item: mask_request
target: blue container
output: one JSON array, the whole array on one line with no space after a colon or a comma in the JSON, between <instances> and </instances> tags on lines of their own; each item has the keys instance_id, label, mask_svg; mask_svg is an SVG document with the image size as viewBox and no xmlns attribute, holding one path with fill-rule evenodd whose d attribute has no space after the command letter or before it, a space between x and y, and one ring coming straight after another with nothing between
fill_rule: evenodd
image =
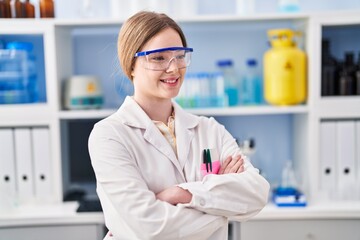
<instances>
[{"instance_id":1,"label":"blue container","mask_svg":"<svg viewBox=\"0 0 360 240\"><path fill-rule=\"evenodd\" d=\"M37 81L35 59L32 53L33 45L28 42L10 42L6 44L5 49L0 49L0 104L26 103L39 101L38 100Z\"/></svg>"}]
</instances>

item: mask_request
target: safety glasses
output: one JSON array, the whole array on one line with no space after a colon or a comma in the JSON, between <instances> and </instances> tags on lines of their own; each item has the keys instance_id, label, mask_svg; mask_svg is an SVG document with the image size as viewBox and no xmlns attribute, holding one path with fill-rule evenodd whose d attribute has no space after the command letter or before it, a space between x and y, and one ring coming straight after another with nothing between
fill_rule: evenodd
<instances>
[{"instance_id":1,"label":"safety glasses","mask_svg":"<svg viewBox=\"0 0 360 240\"><path fill-rule=\"evenodd\" d=\"M157 71L162 71L167 70L172 62L175 63L178 69L185 68L189 66L191 61L191 54L194 50L192 48L180 47L170 47L168 48L164 48L146 51L139 52L135 53L135 57L143 57L142 65L146 69Z\"/></svg>"}]
</instances>

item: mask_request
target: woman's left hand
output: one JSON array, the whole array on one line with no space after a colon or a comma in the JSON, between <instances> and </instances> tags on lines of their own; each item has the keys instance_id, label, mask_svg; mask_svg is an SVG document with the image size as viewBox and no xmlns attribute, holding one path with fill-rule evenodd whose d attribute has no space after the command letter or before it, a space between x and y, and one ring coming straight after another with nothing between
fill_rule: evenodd
<instances>
[{"instance_id":1,"label":"woman's left hand","mask_svg":"<svg viewBox=\"0 0 360 240\"><path fill-rule=\"evenodd\" d=\"M234 157L231 156L227 157L223 163L222 164L218 173L220 176L220 174L235 173L240 173L244 171L244 161L241 155L238 155Z\"/></svg>"}]
</instances>

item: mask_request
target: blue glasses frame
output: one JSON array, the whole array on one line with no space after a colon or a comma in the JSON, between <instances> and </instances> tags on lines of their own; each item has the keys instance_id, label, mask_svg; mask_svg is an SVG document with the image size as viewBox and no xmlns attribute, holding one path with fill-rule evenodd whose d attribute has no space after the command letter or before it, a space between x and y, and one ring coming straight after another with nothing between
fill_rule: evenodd
<instances>
[{"instance_id":1,"label":"blue glasses frame","mask_svg":"<svg viewBox=\"0 0 360 240\"><path fill-rule=\"evenodd\" d=\"M184 50L186 52L193 52L193 48L181 47L170 47L168 48L163 48L152 50L139 52L135 53L134 57L137 57L149 55L149 54L154 53L166 51L171 51Z\"/></svg>"}]
</instances>

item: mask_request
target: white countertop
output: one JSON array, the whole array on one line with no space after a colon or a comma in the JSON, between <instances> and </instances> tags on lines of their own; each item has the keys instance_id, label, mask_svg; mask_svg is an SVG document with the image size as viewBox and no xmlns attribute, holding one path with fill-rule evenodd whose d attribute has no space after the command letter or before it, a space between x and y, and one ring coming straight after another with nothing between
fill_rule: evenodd
<instances>
[{"instance_id":1,"label":"white countertop","mask_svg":"<svg viewBox=\"0 0 360 240\"><path fill-rule=\"evenodd\" d=\"M73 224L104 224L104 218L102 212L88 213L77 213L76 210L79 205L75 202L65 202L67 203L53 204L29 205L20 206L10 210L0 212L0 227L30 226L39 225L57 225L62 224L66 225ZM272 204L268 204L258 215L251 219L251 221L259 221L264 220L268 221L273 220L310 220L333 219L360 219L360 201L356 202L344 202L322 203L310 205L306 207L278 207Z\"/></svg>"},{"instance_id":2,"label":"white countertop","mask_svg":"<svg viewBox=\"0 0 360 240\"><path fill-rule=\"evenodd\" d=\"M5 212L0 212L0 227L21 226L45 225L74 224L104 224L104 218L102 213L100 212L77 213L76 210L78 207L78 202L65 202L58 204L51 204L23 205L12 209Z\"/></svg>"},{"instance_id":3,"label":"white countertop","mask_svg":"<svg viewBox=\"0 0 360 240\"><path fill-rule=\"evenodd\" d=\"M352 202L326 202L322 203L310 204L305 207L278 207L273 204L269 204L256 216L251 220L286 220L325 219L360 219L360 201Z\"/></svg>"}]
</instances>

